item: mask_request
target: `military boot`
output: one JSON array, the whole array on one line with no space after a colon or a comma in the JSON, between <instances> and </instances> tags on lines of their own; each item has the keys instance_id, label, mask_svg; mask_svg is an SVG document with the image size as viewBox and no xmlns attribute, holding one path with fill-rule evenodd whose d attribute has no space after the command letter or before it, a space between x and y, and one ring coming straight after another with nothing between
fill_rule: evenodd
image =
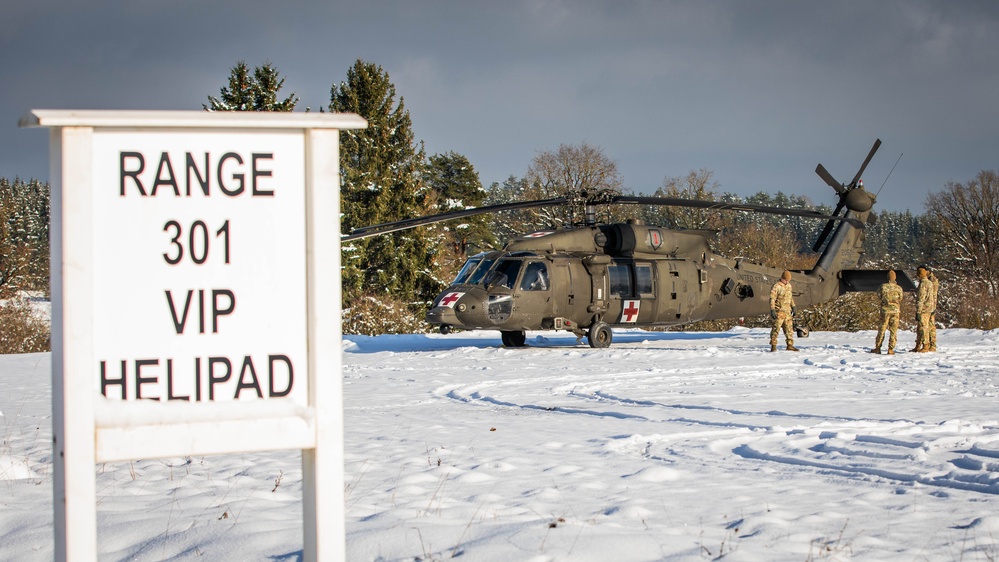
<instances>
[{"instance_id":1,"label":"military boot","mask_svg":"<svg viewBox=\"0 0 999 562\"><path fill-rule=\"evenodd\" d=\"M921 352L923 351L922 347L921 347L917 345L917 346L913 348L910 352Z\"/></svg>"},{"instance_id":2,"label":"military boot","mask_svg":"<svg viewBox=\"0 0 999 562\"><path fill-rule=\"evenodd\" d=\"M893 349L889 348L887 351L887 354L890 355L894 355L895 353Z\"/></svg>"},{"instance_id":3,"label":"military boot","mask_svg":"<svg viewBox=\"0 0 999 562\"><path fill-rule=\"evenodd\" d=\"M777 347L776 344L771 344L770 352L775 352L777 351Z\"/></svg>"},{"instance_id":4,"label":"military boot","mask_svg":"<svg viewBox=\"0 0 999 562\"><path fill-rule=\"evenodd\" d=\"M797 352L800 350L792 345L787 345L786 350L788 351Z\"/></svg>"},{"instance_id":5,"label":"military boot","mask_svg":"<svg viewBox=\"0 0 999 562\"><path fill-rule=\"evenodd\" d=\"M870 353L875 354L881 354L881 352L880 348L874 348L870 350Z\"/></svg>"}]
</instances>

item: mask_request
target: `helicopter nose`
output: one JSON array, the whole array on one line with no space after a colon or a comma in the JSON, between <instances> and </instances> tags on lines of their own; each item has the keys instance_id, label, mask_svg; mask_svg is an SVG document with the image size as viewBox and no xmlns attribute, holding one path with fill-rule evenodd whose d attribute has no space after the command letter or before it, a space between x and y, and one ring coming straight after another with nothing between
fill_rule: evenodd
<instances>
[{"instance_id":1,"label":"helicopter nose","mask_svg":"<svg viewBox=\"0 0 999 562\"><path fill-rule=\"evenodd\" d=\"M426 313L426 322L433 324L444 324L469 328L476 328L487 327L486 308L482 305L486 297L485 292L477 288L460 291L452 291L444 293L437 303L438 305Z\"/></svg>"},{"instance_id":2,"label":"helicopter nose","mask_svg":"<svg viewBox=\"0 0 999 562\"><path fill-rule=\"evenodd\" d=\"M460 325L461 323L457 318L454 309L446 306L439 306L432 309L426 313L425 318L426 322L432 324Z\"/></svg>"}]
</instances>

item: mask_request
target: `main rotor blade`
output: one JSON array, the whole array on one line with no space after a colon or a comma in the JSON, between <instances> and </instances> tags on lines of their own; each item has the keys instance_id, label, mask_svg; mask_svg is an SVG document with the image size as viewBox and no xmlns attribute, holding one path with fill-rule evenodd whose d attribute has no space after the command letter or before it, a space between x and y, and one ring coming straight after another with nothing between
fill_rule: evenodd
<instances>
[{"instance_id":1,"label":"main rotor blade","mask_svg":"<svg viewBox=\"0 0 999 562\"><path fill-rule=\"evenodd\" d=\"M529 201L500 204L474 208L403 220L356 228L348 235L340 237L343 242L377 235L390 233L453 219L463 218L492 212L557 205L569 202L569 197Z\"/></svg>"},{"instance_id":2,"label":"main rotor blade","mask_svg":"<svg viewBox=\"0 0 999 562\"><path fill-rule=\"evenodd\" d=\"M843 185L836 181L828 171L824 167L821 163L817 165L815 172L839 194L843 194L846 191Z\"/></svg>"},{"instance_id":3,"label":"main rotor blade","mask_svg":"<svg viewBox=\"0 0 999 562\"><path fill-rule=\"evenodd\" d=\"M343 242L399 231L449 220L469 217L494 212L558 205L569 203L573 199L566 197L509 203L462 210L362 227L352 230L351 234L340 237ZM864 228L864 222L854 218L830 216L815 211L803 209L793 209L676 198L629 196L615 196L599 201L595 204L642 204L670 206L751 212L789 216L797 216L822 220L845 221L859 228Z\"/></svg>"},{"instance_id":4,"label":"main rotor blade","mask_svg":"<svg viewBox=\"0 0 999 562\"><path fill-rule=\"evenodd\" d=\"M881 144L880 138L876 140L866 159L851 182L850 187L852 188L856 186L858 181L861 177L865 169L871 160Z\"/></svg>"},{"instance_id":5,"label":"main rotor blade","mask_svg":"<svg viewBox=\"0 0 999 562\"><path fill-rule=\"evenodd\" d=\"M823 220L844 221L858 228L865 228L864 221L851 217L842 217L826 215L813 210L803 209L793 209L721 202L675 198L631 196L616 196L611 199L611 203L630 204L641 204L698 208L713 210L723 210L740 211L789 216L797 216Z\"/></svg>"}]
</instances>

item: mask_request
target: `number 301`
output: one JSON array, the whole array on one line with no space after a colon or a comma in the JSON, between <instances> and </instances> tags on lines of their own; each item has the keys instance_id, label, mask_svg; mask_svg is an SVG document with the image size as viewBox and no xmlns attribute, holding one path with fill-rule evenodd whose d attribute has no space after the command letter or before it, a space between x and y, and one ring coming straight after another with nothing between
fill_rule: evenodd
<instances>
[{"instance_id":1,"label":"number 301","mask_svg":"<svg viewBox=\"0 0 999 562\"><path fill-rule=\"evenodd\" d=\"M204 221L196 220L188 229L186 238L187 246L187 254L194 263L198 265L204 264L208 260L211 242L210 231ZM164 226L163 230L172 236L170 243L174 250L163 253L163 257L168 264L175 265L181 262L185 257L184 230L180 223L175 220L170 220ZM229 241L229 220L226 220L220 228L215 231L215 238L223 240L224 263L230 264Z\"/></svg>"}]
</instances>

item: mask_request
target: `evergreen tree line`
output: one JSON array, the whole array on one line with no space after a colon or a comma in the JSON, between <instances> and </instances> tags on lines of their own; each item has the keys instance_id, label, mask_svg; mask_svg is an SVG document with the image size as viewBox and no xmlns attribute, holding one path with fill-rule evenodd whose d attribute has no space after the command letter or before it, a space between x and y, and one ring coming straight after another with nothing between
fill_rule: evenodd
<instances>
[{"instance_id":1,"label":"evergreen tree line","mask_svg":"<svg viewBox=\"0 0 999 562\"><path fill-rule=\"evenodd\" d=\"M614 160L587 142L538 152L522 176L513 175L484 189L469 158L453 151L428 156L413 132L410 115L385 69L375 64L358 59L347 71L345 80L331 85L329 102L320 111L357 113L368 121L368 129L341 131L341 229L345 235L353 228L492 204L599 192L626 193ZM541 229L582 222L581 204L482 215L344 243L342 253L344 332L365 334L418 332L430 329L421 320L433 297L446 287L468 255L500 247L509 238ZM925 215L888 211L878 212L878 222L866 230L867 253L862 267L911 269L924 263L935 269L942 282L938 321L946 327L999 328L999 260L996 245L999 238L999 182L995 171L983 171L967 183L951 183L927 198ZM818 255L810 249L825 223L797 217L666 207L617 206L599 208L598 221L613 221L634 218L670 228L710 230L716 232L711 245L722 255L745 257L777 268L810 269ZM0 198L0 291L48 287L48 185L1 180ZM294 111L300 97L278 95L284 81L270 62L252 71L242 60L232 70L227 84L202 107L210 111ZM760 193L744 198L722 191L709 170L701 169L680 177L666 177L654 195L793 208L811 208L827 214L833 209L797 195ZM850 330L875 328L879 307L872 293L859 293L803 311L812 329ZM708 323L692 328L725 329L735 321ZM916 316L903 307L903 325ZM766 324L763 318L743 320L749 325Z\"/></svg>"},{"instance_id":2,"label":"evergreen tree line","mask_svg":"<svg viewBox=\"0 0 999 562\"><path fill-rule=\"evenodd\" d=\"M37 352L50 350L50 324L38 316L27 296L29 291L38 293L37 297L47 297L49 292L49 243L50 201L49 186L36 180L23 181L17 177L12 181L0 177L0 354Z\"/></svg>"},{"instance_id":3,"label":"evergreen tree line","mask_svg":"<svg viewBox=\"0 0 999 562\"><path fill-rule=\"evenodd\" d=\"M36 180L24 181L18 178L11 181L0 177L0 298L8 298L22 291L44 291L47 295L49 279L49 231L50 201L49 186Z\"/></svg>"}]
</instances>

